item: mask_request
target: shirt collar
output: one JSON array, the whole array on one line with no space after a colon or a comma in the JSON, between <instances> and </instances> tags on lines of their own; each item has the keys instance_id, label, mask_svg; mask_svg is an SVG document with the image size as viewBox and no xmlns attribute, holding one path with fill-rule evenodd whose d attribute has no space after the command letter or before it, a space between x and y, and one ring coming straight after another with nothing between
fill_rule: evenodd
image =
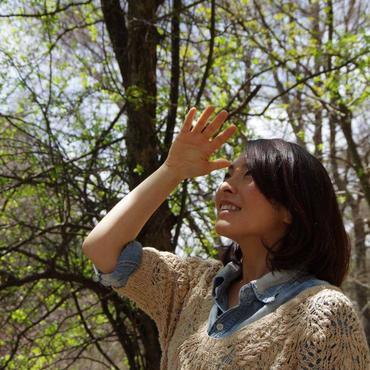
<instances>
[{"instance_id":1,"label":"shirt collar","mask_svg":"<svg viewBox=\"0 0 370 370\"><path fill-rule=\"evenodd\" d=\"M298 270L291 269L293 270L284 270L269 272L257 279L253 280L246 285L250 286L253 290L257 299L265 303L273 301L281 285L297 277L302 273ZM226 293L230 283L242 274L242 270L240 266L232 261L230 261L214 276L212 294L215 299Z\"/></svg>"}]
</instances>

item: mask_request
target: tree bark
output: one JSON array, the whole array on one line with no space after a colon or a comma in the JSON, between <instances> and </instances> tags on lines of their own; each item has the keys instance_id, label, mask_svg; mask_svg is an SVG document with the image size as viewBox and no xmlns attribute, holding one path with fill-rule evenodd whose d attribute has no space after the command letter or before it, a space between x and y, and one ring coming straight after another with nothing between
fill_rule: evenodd
<instances>
[{"instance_id":1,"label":"tree bark","mask_svg":"<svg viewBox=\"0 0 370 370\"><path fill-rule=\"evenodd\" d=\"M350 192L349 192L345 183L339 174L336 156L337 158L336 141L336 126L340 124L337 122L341 119L333 110L329 114L330 142L330 161L334 180L339 190L345 193L347 201L351 208L352 216L354 227L353 233L354 241L354 253L355 257L353 270L353 274L355 278L355 284L352 286L355 294L355 298L358 304L359 309L363 311L362 315L364 328L368 343L370 344L370 309L367 305L368 303L369 289L356 283L359 279L356 277L367 273L366 259L365 228L363 216L360 213L360 204L362 200L362 197L356 200Z\"/></svg>"},{"instance_id":2,"label":"tree bark","mask_svg":"<svg viewBox=\"0 0 370 370\"><path fill-rule=\"evenodd\" d=\"M159 41L159 36L155 24L156 13L163 0L144 0L140 1L129 0L127 14L122 8L119 0L101 0L103 15L116 59L121 73L127 108L126 151L125 163L128 169L128 183L131 190L157 169L162 155L160 142L156 132L156 110L157 88L156 74L157 70L157 59L156 48ZM151 245L160 250L174 251L174 247L171 242L171 230L176 220L165 201L148 221L137 238L145 245ZM158 337L157 328L152 320L136 312L140 321L139 330L145 349L145 369L158 369L160 365L161 352ZM173 100L178 97L174 96Z\"/></svg>"}]
</instances>

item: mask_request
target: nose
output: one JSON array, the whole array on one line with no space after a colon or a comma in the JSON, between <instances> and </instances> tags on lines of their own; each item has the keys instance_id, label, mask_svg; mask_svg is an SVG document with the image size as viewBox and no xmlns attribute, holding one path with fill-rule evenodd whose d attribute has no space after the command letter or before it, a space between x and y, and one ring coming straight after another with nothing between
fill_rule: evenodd
<instances>
[{"instance_id":1,"label":"nose","mask_svg":"<svg viewBox=\"0 0 370 370\"><path fill-rule=\"evenodd\" d=\"M216 191L215 196L215 204L218 208L220 206L219 201L220 203L220 199L224 196L222 194L226 193L235 194L236 192L236 190L232 183L230 182L230 178L226 179L225 179L219 186Z\"/></svg>"},{"instance_id":2,"label":"nose","mask_svg":"<svg viewBox=\"0 0 370 370\"><path fill-rule=\"evenodd\" d=\"M218 189L219 192L228 192L233 193L235 192L235 188L231 183L229 179L228 180L224 180L220 185Z\"/></svg>"}]
</instances>

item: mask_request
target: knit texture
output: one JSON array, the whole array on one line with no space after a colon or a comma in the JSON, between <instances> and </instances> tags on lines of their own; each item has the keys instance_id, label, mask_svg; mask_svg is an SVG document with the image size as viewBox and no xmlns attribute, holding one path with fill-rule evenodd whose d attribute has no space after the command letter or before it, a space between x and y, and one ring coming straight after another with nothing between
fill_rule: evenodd
<instances>
[{"instance_id":1,"label":"knit texture","mask_svg":"<svg viewBox=\"0 0 370 370\"><path fill-rule=\"evenodd\" d=\"M363 328L351 301L338 287L331 285L324 285L308 288L267 315L224 338L212 338L207 335L208 316L213 303L212 298L212 279L223 266L221 262L212 258L205 260L198 257L181 257L169 252L165 252L149 247L144 247L141 265L129 278L126 286L119 288L113 288L118 294L132 300L157 323L162 352L161 370L239 370L243 369L280 370L302 369L339 370L370 370L370 355Z\"/></svg>"}]
</instances>

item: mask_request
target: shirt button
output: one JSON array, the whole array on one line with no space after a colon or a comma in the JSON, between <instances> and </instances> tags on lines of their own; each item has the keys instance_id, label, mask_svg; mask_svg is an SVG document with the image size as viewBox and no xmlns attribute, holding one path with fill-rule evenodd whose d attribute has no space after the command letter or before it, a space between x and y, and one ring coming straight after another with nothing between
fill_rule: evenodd
<instances>
[{"instance_id":1,"label":"shirt button","mask_svg":"<svg viewBox=\"0 0 370 370\"><path fill-rule=\"evenodd\" d=\"M221 331L224 327L225 326L221 323L219 323L216 325L216 329L219 331Z\"/></svg>"}]
</instances>

